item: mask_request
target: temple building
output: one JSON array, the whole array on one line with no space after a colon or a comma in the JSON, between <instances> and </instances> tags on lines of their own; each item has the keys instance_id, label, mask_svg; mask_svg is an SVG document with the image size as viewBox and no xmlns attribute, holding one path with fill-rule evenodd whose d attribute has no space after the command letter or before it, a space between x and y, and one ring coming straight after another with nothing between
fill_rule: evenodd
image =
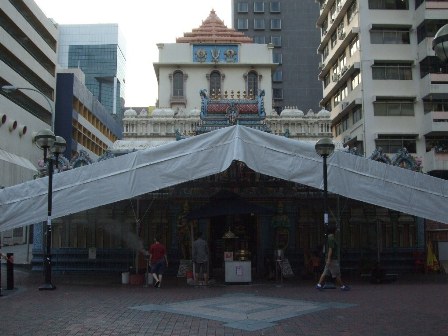
<instances>
[{"instance_id":1,"label":"temple building","mask_svg":"<svg viewBox=\"0 0 448 336\"><path fill-rule=\"evenodd\" d=\"M180 265L187 265L191 257L191 244L199 230L204 233L210 248L210 276L219 280L228 280L225 261L250 262L248 272L254 278L272 278L278 255L288 259L293 273L299 276L308 276L308 260L311 253L321 251L324 240L322 193L317 188L277 177L277 170L293 172L297 169L287 161L272 161L272 174L251 169L242 161L234 160L226 170L190 179L189 166L173 167L142 179L138 184L159 185L173 173L181 182L124 200L72 214L53 220L53 269L66 272L84 270L125 271L131 266L139 270L145 270L145 261L140 249L147 248L157 234L167 247L170 260L169 273L183 276ZM224 128L236 126L246 126L272 135L271 141L298 140L315 143L318 139L331 136L330 114L327 110L303 112L295 107L287 107L277 115L272 106L272 74L277 65L272 61L272 45L256 44L242 33L226 27L213 10L200 27L178 38L175 43L159 43L159 61L154 64L159 86L158 106L152 111L127 109L124 114L123 140L116 141L99 160L127 160L125 154L145 149L149 157L153 150L166 151L166 160L191 137L202 137ZM365 272L381 259L384 266L397 272L414 271L415 252L421 252L425 246L424 220L411 215L329 193L330 222L340 228L342 271ZM42 241L34 244L33 267L38 270L42 262ZM403 152L395 161L397 165L415 163ZM377 153L373 160L387 161L381 153ZM336 150L345 151L341 144L336 142ZM215 164L204 159L203 167ZM188 155L188 147L185 152L177 155Z\"/></svg>"}]
</instances>

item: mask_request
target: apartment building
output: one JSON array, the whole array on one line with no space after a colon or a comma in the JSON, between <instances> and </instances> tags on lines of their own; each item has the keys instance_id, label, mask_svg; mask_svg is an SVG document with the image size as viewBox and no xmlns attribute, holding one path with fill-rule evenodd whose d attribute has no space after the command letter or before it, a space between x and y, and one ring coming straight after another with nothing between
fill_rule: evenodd
<instances>
[{"instance_id":1,"label":"apartment building","mask_svg":"<svg viewBox=\"0 0 448 336\"><path fill-rule=\"evenodd\" d=\"M323 83L323 97L321 104L326 110L331 111L332 129L335 140L341 141L359 154L370 156L376 148L391 156L404 147L420 163L424 172L437 176L448 178L448 68L435 55L431 46L433 37L440 28L448 22L448 1L402 0L319 0L320 12L316 24L321 30L321 40L317 49L322 58L319 77Z\"/></svg>"},{"instance_id":2,"label":"apartment building","mask_svg":"<svg viewBox=\"0 0 448 336\"><path fill-rule=\"evenodd\" d=\"M293 0L271 1L232 0L232 9L233 25L236 30L242 32L247 36L252 37L255 43L273 45L273 62L278 65L272 76L272 82L273 108L279 113L286 108L297 108L304 111L311 109L315 111L320 110L319 103L322 97L322 85L318 78L318 65L320 57L316 52L316 47L319 43L319 31L316 27L315 22L316 18L319 14L319 6L312 0Z\"/></svg>"}]
</instances>

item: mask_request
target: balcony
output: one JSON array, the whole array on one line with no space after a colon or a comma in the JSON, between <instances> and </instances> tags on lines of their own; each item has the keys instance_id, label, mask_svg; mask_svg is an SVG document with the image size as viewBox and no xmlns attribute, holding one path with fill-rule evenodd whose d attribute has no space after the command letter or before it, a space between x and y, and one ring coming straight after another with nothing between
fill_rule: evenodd
<instances>
[{"instance_id":1,"label":"balcony","mask_svg":"<svg viewBox=\"0 0 448 336\"><path fill-rule=\"evenodd\" d=\"M423 157L423 170L427 173L433 171L438 171L443 170L448 171L448 153L441 153L436 152L434 148L430 151L425 153Z\"/></svg>"},{"instance_id":2,"label":"balcony","mask_svg":"<svg viewBox=\"0 0 448 336\"><path fill-rule=\"evenodd\" d=\"M443 99L448 99L448 74L440 73L434 74L436 73L429 73L425 77L421 79L420 84L420 90L422 98Z\"/></svg>"},{"instance_id":3,"label":"balcony","mask_svg":"<svg viewBox=\"0 0 448 336\"><path fill-rule=\"evenodd\" d=\"M423 122L423 127L422 131L425 136L430 135L434 136L435 135L448 135L448 112L437 111L433 111L424 115Z\"/></svg>"},{"instance_id":4,"label":"balcony","mask_svg":"<svg viewBox=\"0 0 448 336\"><path fill-rule=\"evenodd\" d=\"M420 62L424 59L429 56L435 56L435 52L433 51L432 46L433 37L427 37L420 42L418 46L418 61Z\"/></svg>"}]
</instances>

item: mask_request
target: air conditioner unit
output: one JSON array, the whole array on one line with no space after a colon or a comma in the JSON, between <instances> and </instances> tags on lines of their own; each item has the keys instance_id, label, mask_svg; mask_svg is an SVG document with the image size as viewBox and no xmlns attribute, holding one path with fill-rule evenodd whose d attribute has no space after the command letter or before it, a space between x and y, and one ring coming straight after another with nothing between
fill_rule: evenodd
<instances>
[{"instance_id":1,"label":"air conditioner unit","mask_svg":"<svg viewBox=\"0 0 448 336\"><path fill-rule=\"evenodd\" d=\"M333 82L337 82L339 79L339 74L333 74L332 79Z\"/></svg>"},{"instance_id":2,"label":"air conditioner unit","mask_svg":"<svg viewBox=\"0 0 448 336\"><path fill-rule=\"evenodd\" d=\"M349 69L347 68L349 67L345 66L341 69L341 73L343 74Z\"/></svg>"},{"instance_id":3,"label":"air conditioner unit","mask_svg":"<svg viewBox=\"0 0 448 336\"><path fill-rule=\"evenodd\" d=\"M341 109L343 110L348 107L349 103L347 102L342 102L341 105Z\"/></svg>"},{"instance_id":4,"label":"air conditioner unit","mask_svg":"<svg viewBox=\"0 0 448 336\"><path fill-rule=\"evenodd\" d=\"M321 71L325 66L325 63L321 62L320 62L318 66L318 67Z\"/></svg>"},{"instance_id":5,"label":"air conditioner unit","mask_svg":"<svg viewBox=\"0 0 448 336\"><path fill-rule=\"evenodd\" d=\"M351 136L345 136L343 139L343 144L347 143L351 138L349 137Z\"/></svg>"},{"instance_id":6,"label":"air conditioner unit","mask_svg":"<svg viewBox=\"0 0 448 336\"><path fill-rule=\"evenodd\" d=\"M325 10L324 9L326 6L326 2L321 5L321 10Z\"/></svg>"},{"instance_id":7,"label":"air conditioner unit","mask_svg":"<svg viewBox=\"0 0 448 336\"><path fill-rule=\"evenodd\" d=\"M330 23L333 24L335 20L333 18L332 20L331 18Z\"/></svg>"},{"instance_id":8,"label":"air conditioner unit","mask_svg":"<svg viewBox=\"0 0 448 336\"><path fill-rule=\"evenodd\" d=\"M344 32L340 32L338 36L339 40L344 40L346 36L346 33Z\"/></svg>"},{"instance_id":9,"label":"air conditioner unit","mask_svg":"<svg viewBox=\"0 0 448 336\"><path fill-rule=\"evenodd\" d=\"M327 35L328 31L326 30L324 30L323 33L323 35Z\"/></svg>"}]
</instances>

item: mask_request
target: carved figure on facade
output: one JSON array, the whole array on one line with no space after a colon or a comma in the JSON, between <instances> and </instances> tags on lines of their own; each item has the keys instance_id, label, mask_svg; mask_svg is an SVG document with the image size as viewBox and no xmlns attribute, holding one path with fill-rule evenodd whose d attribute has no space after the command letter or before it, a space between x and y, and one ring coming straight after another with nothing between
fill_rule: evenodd
<instances>
[{"instance_id":1,"label":"carved figure on facade","mask_svg":"<svg viewBox=\"0 0 448 336\"><path fill-rule=\"evenodd\" d=\"M206 50L201 48L196 51L196 55L197 61L202 63L206 61L207 56L207 52Z\"/></svg>"},{"instance_id":2,"label":"carved figure on facade","mask_svg":"<svg viewBox=\"0 0 448 336\"><path fill-rule=\"evenodd\" d=\"M399 149L392 159L392 165L397 166L415 171L421 171L421 168L420 163L418 163L412 155L408 152L407 148L403 147L403 148Z\"/></svg>"},{"instance_id":3,"label":"carved figure on facade","mask_svg":"<svg viewBox=\"0 0 448 336\"><path fill-rule=\"evenodd\" d=\"M382 147L377 147L373 152L369 158L370 159L375 161L382 162L387 164L391 164L391 159L386 155L388 154L383 153L383 151Z\"/></svg>"},{"instance_id":4,"label":"carved figure on facade","mask_svg":"<svg viewBox=\"0 0 448 336\"><path fill-rule=\"evenodd\" d=\"M273 217L271 221L271 225L275 232L275 248L284 250L288 247L289 241L289 232L290 224L288 215L284 213L283 204L282 202L279 202L277 206L277 213Z\"/></svg>"},{"instance_id":5,"label":"carved figure on facade","mask_svg":"<svg viewBox=\"0 0 448 336\"><path fill-rule=\"evenodd\" d=\"M229 63L234 63L236 60L237 53L236 51L232 49L229 49L224 52L226 62Z\"/></svg>"},{"instance_id":6,"label":"carved figure on facade","mask_svg":"<svg viewBox=\"0 0 448 336\"><path fill-rule=\"evenodd\" d=\"M179 248L181 253L182 259L191 259L191 238L190 227L188 223L187 215L189 211L189 207L188 202L185 202L183 206L182 212L179 214L177 222L177 236Z\"/></svg>"},{"instance_id":7,"label":"carved figure on facade","mask_svg":"<svg viewBox=\"0 0 448 336\"><path fill-rule=\"evenodd\" d=\"M71 160L71 165L74 169L75 168L91 164L94 162L90 157L88 153L84 150L80 150L78 154Z\"/></svg>"},{"instance_id":8,"label":"carved figure on facade","mask_svg":"<svg viewBox=\"0 0 448 336\"><path fill-rule=\"evenodd\" d=\"M217 48L215 48L211 50L211 52L212 62L217 63L219 63L220 59L219 61L220 55L220 50Z\"/></svg>"},{"instance_id":9,"label":"carved figure on facade","mask_svg":"<svg viewBox=\"0 0 448 336\"><path fill-rule=\"evenodd\" d=\"M351 147L353 148L348 148L347 151L347 153L354 155L361 156L363 155L358 151L357 147Z\"/></svg>"}]
</instances>

